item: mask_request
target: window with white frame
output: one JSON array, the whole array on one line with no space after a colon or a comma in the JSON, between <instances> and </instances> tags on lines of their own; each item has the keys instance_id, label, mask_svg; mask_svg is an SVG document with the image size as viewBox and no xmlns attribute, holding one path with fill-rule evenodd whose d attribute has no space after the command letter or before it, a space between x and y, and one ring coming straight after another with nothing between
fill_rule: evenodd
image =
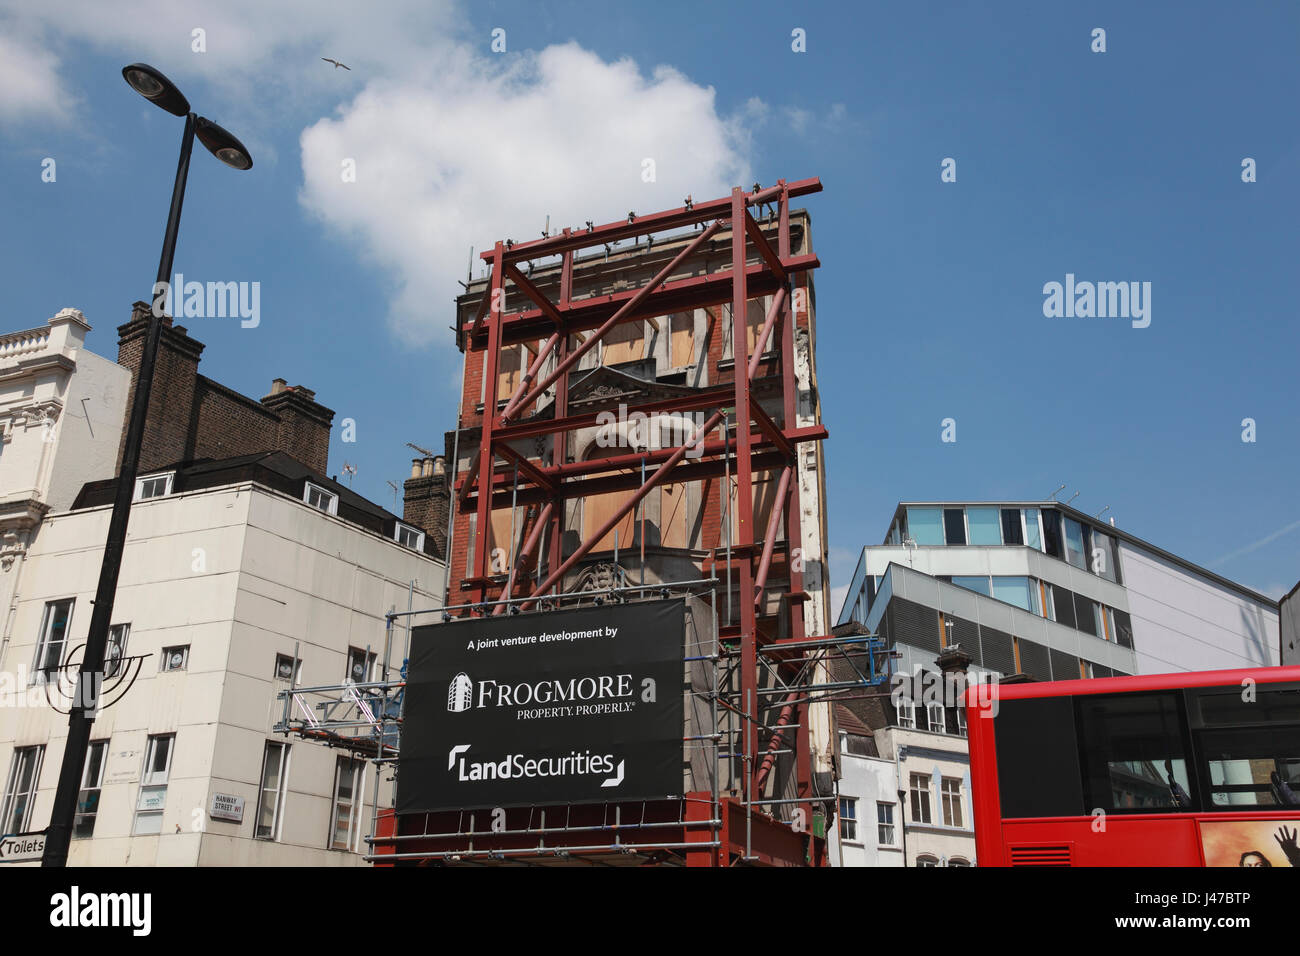
<instances>
[{"instance_id":1,"label":"window with white frame","mask_svg":"<svg viewBox=\"0 0 1300 956\"><path fill-rule=\"evenodd\" d=\"M942 702L931 702L926 705L928 728L931 732L940 733L946 733L946 725L945 708Z\"/></svg>"},{"instance_id":2,"label":"window with white frame","mask_svg":"<svg viewBox=\"0 0 1300 956\"><path fill-rule=\"evenodd\" d=\"M310 482L306 482L304 494L304 501L311 506L332 515L337 515L338 496L317 485Z\"/></svg>"},{"instance_id":3,"label":"window with white frame","mask_svg":"<svg viewBox=\"0 0 1300 956\"><path fill-rule=\"evenodd\" d=\"M160 660L160 671L165 672L182 671L187 669L189 649L189 645L166 647L162 649Z\"/></svg>"},{"instance_id":4,"label":"window with white frame","mask_svg":"<svg viewBox=\"0 0 1300 956\"><path fill-rule=\"evenodd\" d=\"M917 857L916 867L939 867L939 862L938 858L928 854Z\"/></svg>"},{"instance_id":5,"label":"window with white frame","mask_svg":"<svg viewBox=\"0 0 1300 956\"><path fill-rule=\"evenodd\" d=\"M856 842L858 838L857 835L856 798L840 797L839 802L839 833L842 840Z\"/></svg>"},{"instance_id":6,"label":"window with white frame","mask_svg":"<svg viewBox=\"0 0 1300 956\"><path fill-rule=\"evenodd\" d=\"M911 823L930 823L930 774L911 774L907 786L907 791L911 800Z\"/></svg>"},{"instance_id":7,"label":"window with white frame","mask_svg":"<svg viewBox=\"0 0 1300 956\"><path fill-rule=\"evenodd\" d=\"M32 807L35 799L43 757L44 745L14 749L4 793L3 805L0 809L0 834L10 834L27 832L31 821Z\"/></svg>"},{"instance_id":8,"label":"window with white frame","mask_svg":"<svg viewBox=\"0 0 1300 956\"><path fill-rule=\"evenodd\" d=\"M108 740L90 741L78 796L72 838L91 838L93 834L102 787L107 754Z\"/></svg>"},{"instance_id":9,"label":"window with white frame","mask_svg":"<svg viewBox=\"0 0 1300 956\"><path fill-rule=\"evenodd\" d=\"M360 808L360 798L364 791L364 779L365 761L347 757L337 757L329 845L331 849L356 850L359 832Z\"/></svg>"},{"instance_id":10,"label":"window with white frame","mask_svg":"<svg viewBox=\"0 0 1300 956\"><path fill-rule=\"evenodd\" d=\"M174 472L170 473L149 475L138 477L135 485L134 500L139 501L169 495L172 490Z\"/></svg>"},{"instance_id":11,"label":"window with white frame","mask_svg":"<svg viewBox=\"0 0 1300 956\"><path fill-rule=\"evenodd\" d=\"M74 599L69 598L46 603L38 639L35 659L32 666L31 683L45 680L55 676L62 662L62 658L67 645Z\"/></svg>"},{"instance_id":12,"label":"window with white frame","mask_svg":"<svg viewBox=\"0 0 1300 956\"><path fill-rule=\"evenodd\" d=\"M886 802L877 802L878 842L880 846L890 847L895 846L894 809L895 804Z\"/></svg>"},{"instance_id":13,"label":"window with white frame","mask_svg":"<svg viewBox=\"0 0 1300 956\"><path fill-rule=\"evenodd\" d=\"M959 857L954 857L949 859L948 864L949 867L971 867L971 863L966 859Z\"/></svg>"},{"instance_id":14,"label":"window with white frame","mask_svg":"<svg viewBox=\"0 0 1300 956\"><path fill-rule=\"evenodd\" d=\"M966 708L962 705L955 706L956 722L958 733L961 737L967 737L967 719Z\"/></svg>"},{"instance_id":15,"label":"window with white frame","mask_svg":"<svg viewBox=\"0 0 1300 956\"><path fill-rule=\"evenodd\" d=\"M413 527L398 522L395 527L394 537L398 543L415 551L422 551L424 546L424 533Z\"/></svg>"},{"instance_id":16,"label":"window with white frame","mask_svg":"<svg viewBox=\"0 0 1300 956\"><path fill-rule=\"evenodd\" d=\"M912 819L914 823L923 823L927 824L931 822L930 789L930 776L925 774L911 773L909 783L909 792L911 807Z\"/></svg>"},{"instance_id":17,"label":"window with white frame","mask_svg":"<svg viewBox=\"0 0 1300 956\"><path fill-rule=\"evenodd\" d=\"M157 834L161 832L163 811L165 807L168 781L175 743L175 734L150 735L147 745L136 809L133 833L139 835Z\"/></svg>"},{"instance_id":18,"label":"window with white frame","mask_svg":"<svg viewBox=\"0 0 1300 956\"><path fill-rule=\"evenodd\" d=\"M941 780L943 818L944 824L951 827L964 827L963 821L961 787L961 779L945 777Z\"/></svg>"},{"instance_id":19,"label":"window with white frame","mask_svg":"<svg viewBox=\"0 0 1300 956\"><path fill-rule=\"evenodd\" d=\"M119 676L125 656L127 641L129 635L130 623L113 625L110 628L105 657L105 666L104 673L106 678L113 678Z\"/></svg>"},{"instance_id":20,"label":"window with white frame","mask_svg":"<svg viewBox=\"0 0 1300 956\"><path fill-rule=\"evenodd\" d=\"M915 709L914 704L910 699L900 698L896 701L897 719L898 727L911 729L916 727L915 718Z\"/></svg>"},{"instance_id":21,"label":"window with white frame","mask_svg":"<svg viewBox=\"0 0 1300 956\"><path fill-rule=\"evenodd\" d=\"M266 840L278 840L288 766L289 745L281 742L268 741L265 748L254 837Z\"/></svg>"}]
</instances>

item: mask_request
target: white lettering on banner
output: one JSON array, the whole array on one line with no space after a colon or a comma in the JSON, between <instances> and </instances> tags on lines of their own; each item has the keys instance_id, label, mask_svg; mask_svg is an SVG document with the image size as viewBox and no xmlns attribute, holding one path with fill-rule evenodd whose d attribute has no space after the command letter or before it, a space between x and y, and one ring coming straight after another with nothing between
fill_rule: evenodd
<instances>
[{"instance_id":1,"label":"white lettering on banner","mask_svg":"<svg viewBox=\"0 0 1300 956\"><path fill-rule=\"evenodd\" d=\"M531 703L542 704L587 701L595 699L628 698L633 696L633 679L631 674L617 674L571 678L567 681L554 679L529 683L523 682L512 685L490 680L479 680L476 708L512 706L523 706Z\"/></svg>"},{"instance_id":2,"label":"white lettering on banner","mask_svg":"<svg viewBox=\"0 0 1300 956\"><path fill-rule=\"evenodd\" d=\"M589 751L571 751L565 756L536 758L521 754L510 754L501 759L481 762L466 759L463 755L471 749L471 745L457 745L449 751L449 769L456 769L458 780L468 782L488 780L500 780L616 774L616 779L603 781L602 786L615 786L623 781L625 760L615 761L613 754L594 755Z\"/></svg>"}]
</instances>

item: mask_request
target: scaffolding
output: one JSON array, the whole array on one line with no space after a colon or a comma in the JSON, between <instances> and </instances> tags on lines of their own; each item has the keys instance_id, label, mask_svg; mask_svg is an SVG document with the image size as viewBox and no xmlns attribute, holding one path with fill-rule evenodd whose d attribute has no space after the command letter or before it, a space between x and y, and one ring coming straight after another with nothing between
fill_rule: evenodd
<instances>
[{"instance_id":1,"label":"scaffolding","mask_svg":"<svg viewBox=\"0 0 1300 956\"><path fill-rule=\"evenodd\" d=\"M806 634L799 495L800 450L828 437L819 420L800 425L795 308L808 309L806 274L820 264L811 250L795 255L791 243L791 199L822 190L816 178L747 191L599 226L591 224L529 242L499 241L481 256L489 271L476 311L458 316L456 335L461 352L481 358L482 416L475 425L459 421L455 440L475 443L467 469L449 468L453 514L473 516L471 573L448 591L456 605L388 615L383 681L286 690L279 729L363 753L379 767L399 763L406 656L396 678L387 672L397 622L430 613L442 620L554 609L580 603L675 595L706 609L710 625L683 649L689 698L682 743L689 784L678 799L396 815L378 810L379 772L368 860L378 863L486 864L826 865L826 829L836 813L832 774L814 773L809 744L810 707L849 698L887 679L890 660L874 637ZM622 324L699 308L717 319L714 307L729 303L732 356L728 374L683 394L637 402L634 410L646 416L698 413L703 421L674 444L591 461L568 461L568 437L597 424L597 414L569 412L570 375L588 352ZM641 533L641 580L619 561L618 528L669 475L677 484L718 478L723 527L694 579L645 584L645 533ZM575 265L581 252L641 241L670 259L645 285L600 295L575 296ZM566 504L614 491L631 493L600 526L573 542ZM492 512L510 508L508 574L491 565ZM516 344L529 350L527 368L509 395L499 394L502 351ZM613 532L614 561L596 581L579 582L586 559ZM760 535L755 527L755 474L775 485L775 500ZM752 343L746 325L749 300L771 296ZM712 271L697 262L714 245L723 245L731 267ZM837 655L853 664L853 680L832 680L828 660ZM551 295L532 277L534 261L553 262ZM523 310L506 311L507 292L526 301Z\"/></svg>"}]
</instances>

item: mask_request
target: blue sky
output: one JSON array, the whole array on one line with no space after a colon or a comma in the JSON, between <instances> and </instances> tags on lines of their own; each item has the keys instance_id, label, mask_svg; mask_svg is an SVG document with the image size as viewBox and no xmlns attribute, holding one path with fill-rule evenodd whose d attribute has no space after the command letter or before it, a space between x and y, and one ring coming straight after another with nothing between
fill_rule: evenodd
<instances>
[{"instance_id":1,"label":"blue sky","mask_svg":"<svg viewBox=\"0 0 1300 956\"><path fill-rule=\"evenodd\" d=\"M470 248L539 235L547 214L555 225L612 219L727 192L730 185L820 176L826 191L808 199L817 253L818 364L827 443L833 589L844 588L861 544L880 543L897 500L1043 498L1064 482L1078 509L1114 516L1119 527L1275 597L1300 579L1295 293L1300 150L1293 97L1300 86L1300 6L1289 3L1046 4L687 4L286 2L269 12L250 0L215 5L151 2L119 15L86 0L27 7L0 1L0 245L7 288L5 330L34 327L66 305L83 309L94 327L89 348L110 357L132 301L149 296L182 124L137 97L118 76L122 64L144 59L171 75L200 111L242 137L256 156L253 171L238 173L195 153L175 267L190 278L260 282L261 325L250 330L229 319L182 320L206 347L202 372L257 397L279 376L309 386L337 414L330 472L357 465L354 488L386 506L409 467L408 441L437 449L453 420L460 365L447 328ZM1043 286L1071 274L1082 280L1151 282L1150 327L1119 318L1045 318ZM656 158L657 182L641 181L641 157ZM341 442L341 419L356 420L356 443ZM340 162L355 159L357 182L341 183ZM956 442L941 442L942 419L956 419ZM956 160L956 182L940 182L941 161ZM806 53L791 51L792 29L806 30ZM506 53L491 51L493 28L506 30ZM1255 159L1257 182L1241 181L1243 158ZM1256 420L1256 442L1242 442L1243 418ZM45 157L57 161L55 183L40 178ZM1091 52L1096 27L1106 30L1106 52Z\"/></svg>"}]
</instances>

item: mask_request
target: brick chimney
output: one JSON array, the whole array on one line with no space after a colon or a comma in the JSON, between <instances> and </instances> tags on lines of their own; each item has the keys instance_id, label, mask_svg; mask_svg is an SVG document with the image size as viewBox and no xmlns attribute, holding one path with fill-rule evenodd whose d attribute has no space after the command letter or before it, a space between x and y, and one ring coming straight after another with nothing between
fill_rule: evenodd
<instances>
[{"instance_id":1,"label":"brick chimney","mask_svg":"<svg viewBox=\"0 0 1300 956\"><path fill-rule=\"evenodd\" d=\"M204 345L189 337L184 327L174 326L170 316L162 316L163 327L144 432L139 468L140 473L185 459L195 408L197 370ZM118 364L131 371L130 395L134 392L149 322L151 303L136 301L133 306L130 322L118 327L119 341ZM127 426L125 422L117 456L117 469L120 470ZM126 423L129 423L131 411L128 407Z\"/></svg>"},{"instance_id":2,"label":"brick chimney","mask_svg":"<svg viewBox=\"0 0 1300 956\"><path fill-rule=\"evenodd\" d=\"M423 529L434 544L438 557L445 559L447 527L450 503L450 496L445 458L440 455L413 459L411 475L404 483L403 510L403 521Z\"/></svg>"},{"instance_id":3,"label":"brick chimney","mask_svg":"<svg viewBox=\"0 0 1300 956\"><path fill-rule=\"evenodd\" d=\"M315 391L301 385L288 387L284 379L273 379L271 393L261 399L261 404L281 419L274 439L275 447L322 474L327 473L330 430L334 412L315 401Z\"/></svg>"}]
</instances>

